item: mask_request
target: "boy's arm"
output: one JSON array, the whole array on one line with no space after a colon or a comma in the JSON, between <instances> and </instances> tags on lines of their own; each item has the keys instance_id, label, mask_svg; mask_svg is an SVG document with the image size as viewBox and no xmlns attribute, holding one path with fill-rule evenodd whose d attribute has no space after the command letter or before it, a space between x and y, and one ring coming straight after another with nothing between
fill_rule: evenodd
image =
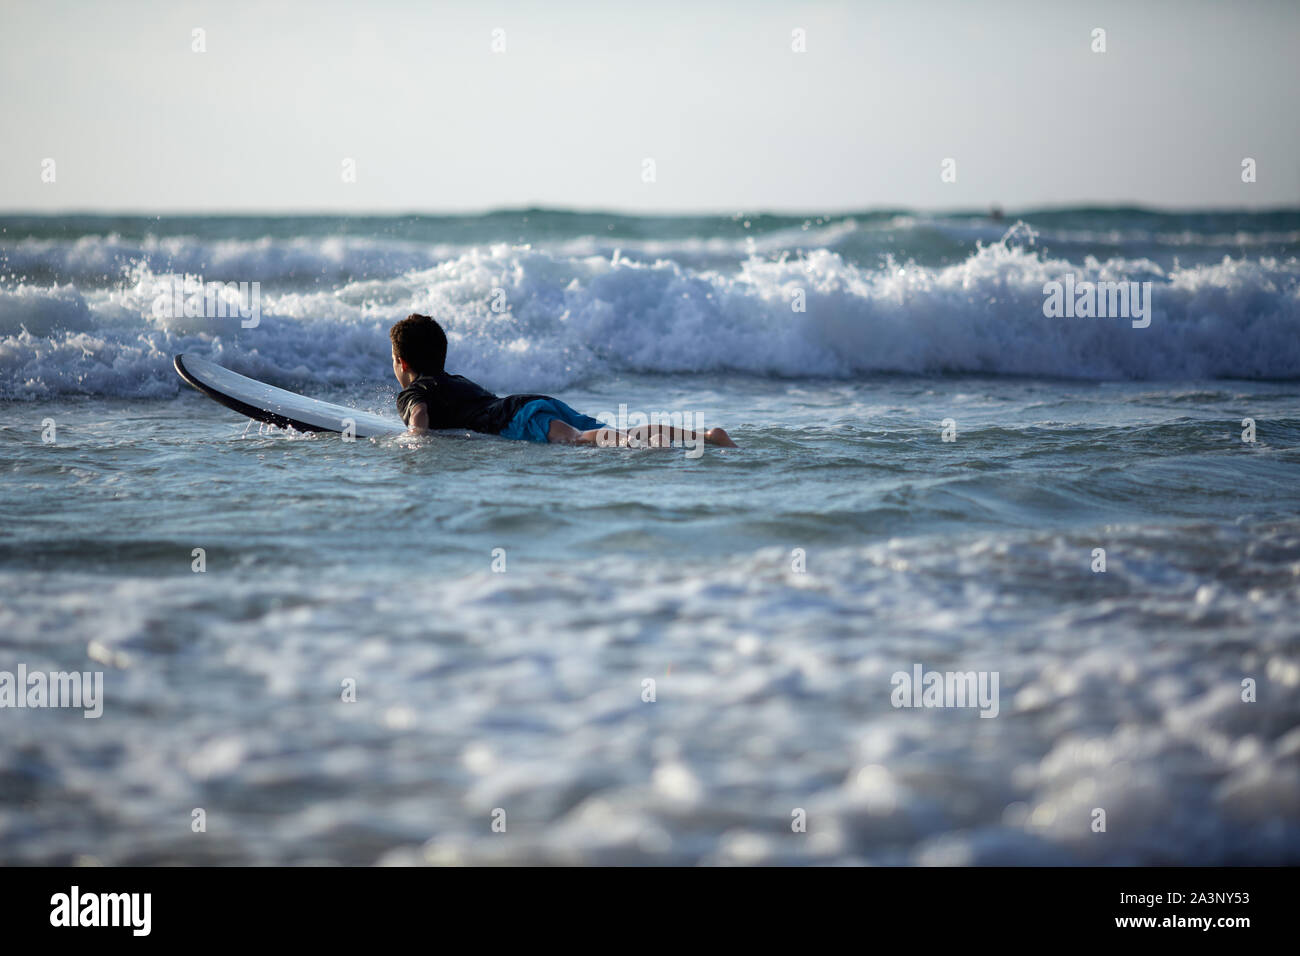
<instances>
[{"instance_id":1,"label":"boy's arm","mask_svg":"<svg viewBox=\"0 0 1300 956\"><path fill-rule=\"evenodd\" d=\"M411 406L409 418L409 432L413 434L419 434L428 431L428 414L427 405L422 402Z\"/></svg>"}]
</instances>

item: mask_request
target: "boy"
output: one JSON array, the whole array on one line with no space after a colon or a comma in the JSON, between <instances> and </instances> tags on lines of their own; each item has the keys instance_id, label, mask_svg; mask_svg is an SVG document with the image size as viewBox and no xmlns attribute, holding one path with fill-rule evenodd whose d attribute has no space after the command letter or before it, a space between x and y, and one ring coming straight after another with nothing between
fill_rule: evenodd
<instances>
[{"instance_id":1,"label":"boy","mask_svg":"<svg viewBox=\"0 0 1300 956\"><path fill-rule=\"evenodd\" d=\"M397 398L399 412L413 435L432 429L468 429L512 439L542 442L601 445L657 445L699 442L697 433L664 425L645 425L621 433L599 421L579 413L561 401L544 395L522 394L499 397L460 375L448 375L444 369L447 346L446 334L436 321L427 315L412 314L391 327L393 371L402 389ZM706 443L728 447L737 447L722 428L711 428L702 435Z\"/></svg>"}]
</instances>

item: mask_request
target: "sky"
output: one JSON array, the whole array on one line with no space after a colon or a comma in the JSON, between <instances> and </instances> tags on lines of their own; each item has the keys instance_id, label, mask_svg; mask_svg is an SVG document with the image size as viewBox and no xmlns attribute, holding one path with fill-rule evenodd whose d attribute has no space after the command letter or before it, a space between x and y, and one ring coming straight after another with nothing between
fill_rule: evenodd
<instances>
[{"instance_id":1,"label":"sky","mask_svg":"<svg viewBox=\"0 0 1300 956\"><path fill-rule=\"evenodd\" d=\"M457 212L530 206L651 212L826 211L1135 204L1163 208L1300 206L1300 3L1290 0L1075 2L708 2L396 2L79 2L0 0L0 210L139 212ZM1245 158L1255 159L1255 183L1241 181ZM1105 52L1093 52L1097 28L1105 30Z\"/></svg>"}]
</instances>

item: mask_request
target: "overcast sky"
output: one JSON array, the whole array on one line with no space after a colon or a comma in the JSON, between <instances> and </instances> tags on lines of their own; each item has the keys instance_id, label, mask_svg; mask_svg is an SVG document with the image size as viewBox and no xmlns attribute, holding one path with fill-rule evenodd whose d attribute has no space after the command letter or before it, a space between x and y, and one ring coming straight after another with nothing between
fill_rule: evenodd
<instances>
[{"instance_id":1,"label":"overcast sky","mask_svg":"<svg viewBox=\"0 0 1300 956\"><path fill-rule=\"evenodd\" d=\"M522 205L656 211L848 210L882 206L936 208L1128 202L1171 207L1298 205L1300 197L1300 3L1289 0L1070 2L642 2L239 2L102 3L0 0L0 209L148 211L458 211ZM1257 161L1257 183L1240 181L1245 156ZM956 160L956 183L940 181L945 158ZM1091 52L1097 27L1106 30L1106 53ZM806 53L791 50L795 29L806 30ZM54 183L41 182L45 159L54 159ZM504 31L505 52L492 52L493 30ZM192 52L195 28L203 30L206 52ZM355 161L355 182L344 182L344 159ZM654 161L654 182L644 182L647 158Z\"/></svg>"}]
</instances>

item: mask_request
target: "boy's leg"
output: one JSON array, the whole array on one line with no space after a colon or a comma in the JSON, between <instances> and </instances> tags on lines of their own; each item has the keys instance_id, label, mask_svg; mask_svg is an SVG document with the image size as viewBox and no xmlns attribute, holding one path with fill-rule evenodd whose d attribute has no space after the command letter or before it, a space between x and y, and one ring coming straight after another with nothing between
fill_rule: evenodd
<instances>
[{"instance_id":1,"label":"boy's leg","mask_svg":"<svg viewBox=\"0 0 1300 956\"><path fill-rule=\"evenodd\" d=\"M548 430L547 439L549 443L586 444L607 447L626 447L628 435L609 427L582 431L557 418L551 421Z\"/></svg>"},{"instance_id":2,"label":"boy's leg","mask_svg":"<svg viewBox=\"0 0 1300 956\"><path fill-rule=\"evenodd\" d=\"M625 434L609 428L580 431L556 419L552 422L548 435L548 441L578 444L588 444L607 447L670 447L700 440L698 433L666 426L658 427L645 426L630 429ZM703 441L707 444L723 447L737 447L724 429L716 427L705 431Z\"/></svg>"},{"instance_id":3,"label":"boy's leg","mask_svg":"<svg viewBox=\"0 0 1300 956\"><path fill-rule=\"evenodd\" d=\"M705 443L724 447L737 447L724 429L717 427L709 429L702 436L697 432L661 424L639 426L628 430L627 436L634 438L640 445L653 447L677 446L690 442L696 442L702 439Z\"/></svg>"},{"instance_id":4,"label":"boy's leg","mask_svg":"<svg viewBox=\"0 0 1300 956\"><path fill-rule=\"evenodd\" d=\"M626 444L626 436L612 428L581 430L565 422L559 418L555 418L550 423L547 434L548 443L585 444L613 447L621 443Z\"/></svg>"},{"instance_id":5,"label":"boy's leg","mask_svg":"<svg viewBox=\"0 0 1300 956\"><path fill-rule=\"evenodd\" d=\"M581 444L586 443L585 434L557 417L551 420L548 430L547 439L549 443Z\"/></svg>"},{"instance_id":6,"label":"boy's leg","mask_svg":"<svg viewBox=\"0 0 1300 956\"><path fill-rule=\"evenodd\" d=\"M634 446L647 447L677 446L701 440L700 433L667 425L647 425L629 429L625 434L609 427L586 430L580 430L557 417L549 423L547 438L548 443L586 444L614 447L626 447L630 444ZM704 443L722 447L737 447L724 429L716 427L706 431L702 437Z\"/></svg>"}]
</instances>

